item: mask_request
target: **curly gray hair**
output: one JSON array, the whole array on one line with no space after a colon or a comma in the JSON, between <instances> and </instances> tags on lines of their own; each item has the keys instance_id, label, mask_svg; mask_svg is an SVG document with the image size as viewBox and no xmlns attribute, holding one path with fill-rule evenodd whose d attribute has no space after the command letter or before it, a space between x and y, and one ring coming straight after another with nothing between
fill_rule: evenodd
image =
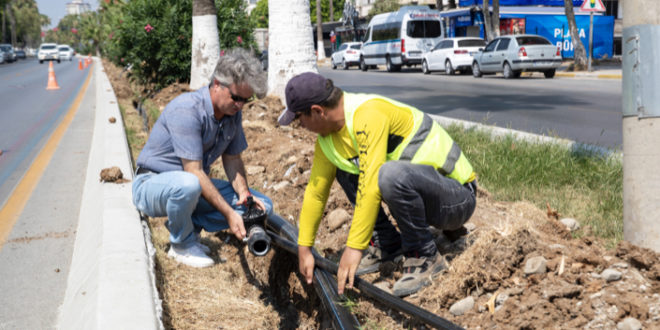
<instances>
[{"instance_id":1,"label":"curly gray hair","mask_svg":"<svg viewBox=\"0 0 660 330\"><path fill-rule=\"evenodd\" d=\"M234 84L246 83L260 99L266 95L266 87L267 77L262 68L260 61L248 50L241 48L234 48L225 52L225 54L219 58L210 83L212 86L214 78L220 83L227 86Z\"/></svg>"}]
</instances>

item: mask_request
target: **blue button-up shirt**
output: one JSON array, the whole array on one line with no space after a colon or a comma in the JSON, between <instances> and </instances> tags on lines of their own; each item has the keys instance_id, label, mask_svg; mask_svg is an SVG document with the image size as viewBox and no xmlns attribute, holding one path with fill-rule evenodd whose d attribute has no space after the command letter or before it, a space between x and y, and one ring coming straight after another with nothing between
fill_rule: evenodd
<instances>
[{"instance_id":1,"label":"blue button-up shirt","mask_svg":"<svg viewBox=\"0 0 660 330\"><path fill-rule=\"evenodd\" d=\"M183 170L182 159L202 161L204 171L208 174L212 163L223 154L237 155L247 148L247 143L241 123L242 117L242 111L233 116L226 115L220 120L215 119L208 86L196 91L179 95L167 105L154 125L147 142L137 160L137 166L143 167L156 172Z\"/></svg>"}]
</instances>

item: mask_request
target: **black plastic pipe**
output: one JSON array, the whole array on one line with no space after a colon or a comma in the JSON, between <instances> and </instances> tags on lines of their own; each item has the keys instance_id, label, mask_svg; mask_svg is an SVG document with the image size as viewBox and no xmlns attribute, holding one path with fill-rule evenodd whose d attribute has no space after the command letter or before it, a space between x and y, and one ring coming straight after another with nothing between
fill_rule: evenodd
<instances>
[{"instance_id":1,"label":"black plastic pipe","mask_svg":"<svg viewBox=\"0 0 660 330\"><path fill-rule=\"evenodd\" d=\"M412 316L422 321L435 328L442 329L458 330L463 328L439 316L408 302L398 297L394 296L355 276L353 285L366 295L389 307ZM270 233L274 244L292 253L298 255L297 244L289 240L276 234ZM334 263L313 251L315 261L315 265L319 268L326 270L335 275L337 274L338 266Z\"/></svg>"},{"instance_id":2,"label":"black plastic pipe","mask_svg":"<svg viewBox=\"0 0 660 330\"><path fill-rule=\"evenodd\" d=\"M338 330L351 329L359 329L360 325L358 321L352 313L346 308L336 303L341 300L337 293L338 289L332 275L325 270L318 267L314 269L314 287L324 307L331 317L333 328ZM271 237L279 237L283 236L286 241L297 241L297 230L288 222L275 213L266 219L266 226L280 235L268 231Z\"/></svg>"}]
</instances>

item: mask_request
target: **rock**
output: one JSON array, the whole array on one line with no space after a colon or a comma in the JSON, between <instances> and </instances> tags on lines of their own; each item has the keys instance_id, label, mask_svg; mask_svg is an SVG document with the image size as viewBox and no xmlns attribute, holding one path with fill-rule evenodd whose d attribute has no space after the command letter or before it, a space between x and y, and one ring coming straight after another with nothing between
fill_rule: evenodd
<instances>
[{"instance_id":1,"label":"rock","mask_svg":"<svg viewBox=\"0 0 660 330\"><path fill-rule=\"evenodd\" d=\"M391 291L389 283L385 281L379 281L381 282L374 283L374 287L375 286L384 291L390 294L391 294Z\"/></svg>"},{"instance_id":2,"label":"rock","mask_svg":"<svg viewBox=\"0 0 660 330\"><path fill-rule=\"evenodd\" d=\"M297 156L293 155L294 156L290 156L286 161L287 164L295 163L297 160L298 159Z\"/></svg>"},{"instance_id":3,"label":"rock","mask_svg":"<svg viewBox=\"0 0 660 330\"><path fill-rule=\"evenodd\" d=\"M460 316L471 310L474 306L475 302L474 298L470 296L467 297L453 304L449 309L450 313L456 316Z\"/></svg>"},{"instance_id":4,"label":"rock","mask_svg":"<svg viewBox=\"0 0 660 330\"><path fill-rule=\"evenodd\" d=\"M265 171L265 167L261 166L246 166L246 170L247 174L251 176L254 175L261 173L262 173Z\"/></svg>"},{"instance_id":5,"label":"rock","mask_svg":"<svg viewBox=\"0 0 660 330\"><path fill-rule=\"evenodd\" d=\"M608 282L617 281L621 279L622 277L622 273L616 270L609 268L607 269L606 269L600 274L602 279L606 280Z\"/></svg>"},{"instance_id":6,"label":"rock","mask_svg":"<svg viewBox=\"0 0 660 330\"><path fill-rule=\"evenodd\" d=\"M339 208L330 212L327 217L328 217L328 225L331 231L333 231L339 228L345 223L349 221L351 218L351 216L345 209Z\"/></svg>"},{"instance_id":7,"label":"rock","mask_svg":"<svg viewBox=\"0 0 660 330\"><path fill-rule=\"evenodd\" d=\"M119 167L115 166L112 167L103 169L102 169L100 173L100 181L102 182L106 182L123 183L128 182L128 180L123 178L123 174Z\"/></svg>"},{"instance_id":8,"label":"rock","mask_svg":"<svg viewBox=\"0 0 660 330\"><path fill-rule=\"evenodd\" d=\"M565 249L565 246L560 244L552 244L548 246L551 249L561 250Z\"/></svg>"},{"instance_id":9,"label":"rock","mask_svg":"<svg viewBox=\"0 0 660 330\"><path fill-rule=\"evenodd\" d=\"M276 184L272 187L273 190L278 191L288 186L289 184L289 182L287 181L282 181Z\"/></svg>"},{"instance_id":10,"label":"rock","mask_svg":"<svg viewBox=\"0 0 660 330\"><path fill-rule=\"evenodd\" d=\"M501 294L498 294L495 300L495 305L498 306L502 305L509 297L508 294L504 293L499 293Z\"/></svg>"},{"instance_id":11,"label":"rock","mask_svg":"<svg viewBox=\"0 0 660 330\"><path fill-rule=\"evenodd\" d=\"M108 119L110 123L114 123L116 122L116 118L114 117L109 117L109 119Z\"/></svg>"},{"instance_id":12,"label":"rock","mask_svg":"<svg viewBox=\"0 0 660 330\"><path fill-rule=\"evenodd\" d=\"M570 218L564 218L559 221L570 231L574 231L580 228L580 226L576 219Z\"/></svg>"},{"instance_id":13,"label":"rock","mask_svg":"<svg viewBox=\"0 0 660 330\"><path fill-rule=\"evenodd\" d=\"M536 256L538 257L533 257L527 260L527 261L524 268L524 272L526 275L537 274L542 274L546 272L547 270L547 261L544 257L540 256Z\"/></svg>"},{"instance_id":14,"label":"rock","mask_svg":"<svg viewBox=\"0 0 660 330\"><path fill-rule=\"evenodd\" d=\"M617 324L617 330L640 330L642 329L642 325L640 321L634 318L630 317L626 318Z\"/></svg>"}]
</instances>

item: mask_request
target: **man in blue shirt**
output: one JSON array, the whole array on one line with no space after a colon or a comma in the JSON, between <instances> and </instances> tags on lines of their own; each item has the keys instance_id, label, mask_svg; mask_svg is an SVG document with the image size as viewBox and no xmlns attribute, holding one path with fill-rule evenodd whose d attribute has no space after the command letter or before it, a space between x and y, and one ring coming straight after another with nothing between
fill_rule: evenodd
<instances>
[{"instance_id":1,"label":"man in blue shirt","mask_svg":"<svg viewBox=\"0 0 660 330\"><path fill-rule=\"evenodd\" d=\"M257 58L244 49L232 49L219 59L209 86L177 97L166 106L153 128L146 144L136 162L138 166L132 188L134 205L142 212L152 217L167 216L171 245L168 256L184 264L194 267L208 267L215 263L207 254L210 249L199 242L199 234L202 229L212 232L228 229L240 240L247 236L241 214L245 211L246 199L253 194L258 207L268 213L272 212L272 202L268 197L249 188L241 152L248 147L241 122L243 105L255 94L260 97L265 94L266 78ZM214 161L221 157L227 180L211 179L208 174Z\"/></svg>"}]
</instances>

